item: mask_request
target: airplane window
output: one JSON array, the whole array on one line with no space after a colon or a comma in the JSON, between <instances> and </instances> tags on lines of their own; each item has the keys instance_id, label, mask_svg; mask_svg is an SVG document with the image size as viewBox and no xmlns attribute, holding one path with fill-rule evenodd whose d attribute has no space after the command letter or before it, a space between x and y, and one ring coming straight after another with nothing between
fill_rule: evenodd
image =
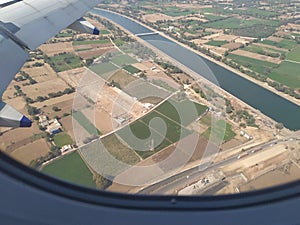
<instances>
[{"instance_id":1,"label":"airplane window","mask_svg":"<svg viewBox=\"0 0 300 225\"><path fill-rule=\"evenodd\" d=\"M34 51L29 51L29 58L2 95L2 101L32 120L32 127L0 127L0 150L20 162L41 172L65 181L96 189L131 194L160 195L225 195L264 189L300 179L300 83L299 79L300 63L300 3L292 0L278 1L219 0L207 1L123 1L109 0L103 2L85 16L85 20L97 27L99 35L80 32L73 27L65 29Z\"/></svg>"}]
</instances>

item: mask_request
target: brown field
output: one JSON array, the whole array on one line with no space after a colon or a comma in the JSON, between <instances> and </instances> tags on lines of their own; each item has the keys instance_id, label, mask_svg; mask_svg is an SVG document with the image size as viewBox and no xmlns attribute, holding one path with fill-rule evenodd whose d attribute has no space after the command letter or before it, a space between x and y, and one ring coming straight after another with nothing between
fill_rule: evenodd
<instances>
[{"instance_id":1,"label":"brown field","mask_svg":"<svg viewBox=\"0 0 300 225\"><path fill-rule=\"evenodd\" d=\"M73 140L75 140L73 129L73 127L72 116L70 115L65 117L64 117L59 120L59 121L62 125L65 132L66 132L70 135Z\"/></svg>"},{"instance_id":2,"label":"brown field","mask_svg":"<svg viewBox=\"0 0 300 225\"><path fill-rule=\"evenodd\" d=\"M52 119L57 116L62 118L64 113L68 113L70 114L72 110L73 102L73 98L71 98L71 99L63 101L61 101L55 104L45 106L40 109L44 112L44 114L47 116L51 119ZM56 112L52 109L55 106L62 110ZM72 95L71 93L70 98Z\"/></svg>"},{"instance_id":3,"label":"brown field","mask_svg":"<svg viewBox=\"0 0 300 225\"><path fill-rule=\"evenodd\" d=\"M71 94L64 95L59 97L53 98L42 102L38 102L31 104L33 106L38 108L42 108L46 106L50 106L58 104L62 102L69 101L69 100L73 100L74 98L75 93L71 93Z\"/></svg>"},{"instance_id":4,"label":"brown field","mask_svg":"<svg viewBox=\"0 0 300 225\"><path fill-rule=\"evenodd\" d=\"M14 93L16 92L16 88L15 90L14 85L17 85L21 87L22 85L22 83L21 82L17 82L14 80L13 79L3 94L2 99L2 100L6 102L7 99L15 98L14 95Z\"/></svg>"},{"instance_id":5,"label":"brown field","mask_svg":"<svg viewBox=\"0 0 300 225\"><path fill-rule=\"evenodd\" d=\"M51 67L49 64L43 64L45 65L41 67L23 68L23 71L27 73L35 80L39 83L48 81L52 79L57 77L56 73L55 72Z\"/></svg>"},{"instance_id":6,"label":"brown field","mask_svg":"<svg viewBox=\"0 0 300 225\"><path fill-rule=\"evenodd\" d=\"M114 47L108 47L110 48L95 49L84 51L80 51L75 53L80 57L84 59L90 59L88 58L98 57L114 49Z\"/></svg>"},{"instance_id":7,"label":"brown field","mask_svg":"<svg viewBox=\"0 0 300 225\"><path fill-rule=\"evenodd\" d=\"M228 49L227 49L223 47L219 47L206 45L204 46L206 47L212 51L220 55L224 55L225 53Z\"/></svg>"},{"instance_id":8,"label":"brown field","mask_svg":"<svg viewBox=\"0 0 300 225\"><path fill-rule=\"evenodd\" d=\"M172 17L164 14L158 13L154 14L143 15L143 19L145 20L153 23L157 21L158 20L176 20L182 18L182 16L176 17Z\"/></svg>"},{"instance_id":9,"label":"brown field","mask_svg":"<svg viewBox=\"0 0 300 225\"><path fill-rule=\"evenodd\" d=\"M11 152L16 149L31 142L32 142L33 136L36 134L42 133L41 132L38 127L35 123L33 123L31 128L15 128L8 131L4 133L0 136L0 148L7 152Z\"/></svg>"},{"instance_id":10,"label":"brown field","mask_svg":"<svg viewBox=\"0 0 300 225\"><path fill-rule=\"evenodd\" d=\"M282 61L278 58L275 58L263 55L262 55L255 53L250 52L243 50L238 49L238 50L233 51L232 53L238 55L245 56L250 58L259 59L257 60L267 61L273 63L280 64L281 62Z\"/></svg>"},{"instance_id":11,"label":"brown field","mask_svg":"<svg viewBox=\"0 0 300 225\"><path fill-rule=\"evenodd\" d=\"M222 47L227 49L230 50L234 50L239 48L244 44L238 43L228 43L222 46Z\"/></svg>"},{"instance_id":12,"label":"brown field","mask_svg":"<svg viewBox=\"0 0 300 225\"><path fill-rule=\"evenodd\" d=\"M87 70L87 68L83 67L79 68L77 68L58 73L59 78L60 77L67 83L74 88L76 88L79 84L82 78Z\"/></svg>"},{"instance_id":13,"label":"brown field","mask_svg":"<svg viewBox=\"0 0 300 225\"><path fill-rule=\"evenodd\" d=\"M13 158L27 165L33 160L45 155L48 153L50 148L49 147L47 143L44 139L41 139L34 142L23 146L17 149L10 154Z\"/></svg>"},{"instance_id":14,"label":"brown field","mask_svg":"<svg viewBox=\"0 0 300 225\"><path fill-rule=\"evenodd\" d=\"M239 37L234 35L219 34L219 36L216 36L214 39L214 40L219 41L227 41L229 42L233 41Z\"/></svg>"},{"instance_id":15,"label":"brown field","mask_svg":"<svg viewBox=\"0 0 300 225\"><path fill-rule=\"evenodd\" d=\"M99 129L102 134L106 134L112 131L113 129L113 120L109 112L105 111L101 108L99 108L97 107L95 111L95 126Z\"/></svg>"},{"instance_id":16,"label":"brown field","mask_svg":"<svg viewBox=\"0 0 300 225\"><path fill-rule=\"evenodd\" d=\"M300 179L300 169L294 164L293 163L289 170L287 174L282 171L277 170L279 169L274 170L263 175L254 180L253 180L246 184L240 187L240 191L245 191L256 190L264 188L278 185L294 181Z\"/></svg>"},{"instance_id":17,"label":"brown field","mask_svg":"<svg viewBox=\"0 0 300 225\"><path fill-rule=\"evenodd\" d=\"M50 93L55 92L62 91L67 88L69 87L62 79L58 78L53 78L55 79L49 80L46 82L39 83L32 85L24 86L23 85L22 90L28 97L29 95L32 99L36 99L39 96L46 96Z\"/></svg>"},{"instance_id":18,"label":"brown field","mask_svg":"<svg viewBox=\"0 0 300 225\"><path fill-rule=\"evenodd\" d=\"M276 42L279 42L283 40L283 38L275 37L276 36L271 36L266 39L269 40Z\"/></svg>"},{"instance_id":19,"label":"brown field","mask_svg":"<svg viewBox=\"0 0 300 225\"><path fill-rule=\"evenodd\" d=\"M43 44L43 45L39 47L45 54L49 56L53 56L60 53L67 52L73 52L74 50L71 42L58 42L60 43Z\"/></svg>"},{"instance_id":20,"label":"brown field","mask_svg":"<svg viewBox=\"0 0 300 225\"><path fill-rule=\"evenodd\" d=\"M198 45L202 45L206 42L208 41L204 39L194 39L193 42Z\"/></svg>"}]
</instances>

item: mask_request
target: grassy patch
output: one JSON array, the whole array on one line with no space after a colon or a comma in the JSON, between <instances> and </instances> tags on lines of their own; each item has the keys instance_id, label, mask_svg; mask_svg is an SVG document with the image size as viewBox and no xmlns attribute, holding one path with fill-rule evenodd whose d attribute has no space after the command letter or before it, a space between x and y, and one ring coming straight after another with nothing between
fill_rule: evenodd
<instances>
[{"instance_id":1,"label":"grassy patch","mask_svg":"<svg viewBox=\"0 0 300 225\"><path fill-rule=\"evenodd\" d=\"M81 45L97 44L103 44L110 43L110 40L106 39L104 40L90 40L78 41L74 41L73 44L74 46Z\"/></svg>"},{"instance_id":2,"label":"grassy patch","mask_svg":"<svg viewBox=\"0 0 300 225\"><path fill-rule=\"evenodd\" d=\"M235 137L236 133L232 130L232 125L223 120L218 120L214 125L213 127L210 127L202 134L204 138L206 138L208 141L210 138L219 140L223 140L223 142L226 142L230 140ZM225 131L224 133L224 128L226 125Z\"/></svg>"},{"instance_id":3,"label":"grassy patch","mask_svg":"<svg viewBox=\"0 0 300 225\"><path fill-rule=\"evenodd\" d=\"M66 133L60 133L56 135L53 138L55 145L59 147L63 147L64 145L73 144L73 141L71 137Z\"/></svg>"},{"instance_id":4,"label":"grassy patch","mask_svg":"<svg viewBox=\"0 0 300 225\"><path fill-rule=\"evenodd\" d=\"M78 184L86 186L95 188L96 186L93 180L93 176L92 174L78 153L79 152L73 152L69 154L64 156L64 157L54 161L43 168L42 171L43 172L52 176L68 181Z\"/></svg>"},{"instance_id":5,"label":"grassy patch","mask_svg":"<svg viewBox=\"0 0 300 225\"><path fill-rule=\"evenodd\" d=\"M297 45L297 42L293 40L290 40L284 39L279 42L277 42L270 40L263 40L261 43L269 45L278 47L280 48L291 49Z\"/></svg>"},{"instance_id":6,"label":"grassy patch","mask_svg":"<svg viewBox=\"0 0 300 225\"><path fill-rule=\"evenodd\" d=\"M211 40L213 41L210 41L204 44L208 45L220 47L223 45L229 43L226 41L217 41Z\"/></svg>"},{"instance_id":7,"label":"grassy patch","mask_svg":"<svg viewBox=\"0 0 300 225\"><path fill-rule=\"evenodd\" d=\"M285 61L281 63L279 67L272 71L268 76L272 79L278 82L286 85L293 88L300 88L300 78L299 74L300 68L300 64L298 63L294 63Z\"/></svg>"},{"instance_id":8,"label":"grassy patch","mask_svg":"<svg viewBox=\"0 0 300 225\"><path fill-rule=\"evenodd\" d=\"M100 34L104 35L109 34L111 33L107 30L102 30L101 29Z\"/></svg>"},{"instance_id":9,"label":"grassy patch","mask_svg":"<svg viewBox=\"0 0 300 225\"><path fill-rule=\"evenodd\" d=\"M84 66L83 65L80 58L77 56L71 53L64 53L66 54L62 54L48 58L46 60L56 72L60 72L76 68L80 67Z\"/></svg>"},{"instance_id":10,"label":"grassy patch","mask_svg":"<svg viewBox=\"0 0 300 225\"><path fill-rule=\"evenodd\" d=\"M89 69L90 69L97 74L103 78L106 79L112 74L109 73L117 70L120 69L114 65L110 63L100 63L98 64L94 64L89 67Z\"/></svg>"},{"instance_id":11,"label":"grassy patch","mask_svg":"<svg viewBox=\"0 0 300 225\"><path fill-rule=\"evenodd\" d=\"M131 65L128 65L123 68L123 69L127 71L132 74L134 74L140 72L140 70L135 67Z\"/></svg>"},{"instance_id":12,"label":"grassy patch","mask_svg":"<svg viewBox=\"0 0 300 225\"><path fill-rule=\"evenodd\" d=\"M159 80L153 79L151 82L156 85L163 88L168 91L172 92L176 92L177 90L169 85L168 83L162 80Z\"/></svg>"},{"instance_id":13,"label":"grassy patch","mask_svg":"<svg viewBox=\"0 0 300 225\"><path fill-rule=\"evenodd\" d=\"M268 74L274 68L279 67L277 66L279 65L268 62L255 59L239 55L231 54L230 55L229 53L228 58L232 59L235 62L256 72L263 74Z\"/></svg>"},{"instance_id":14,"label":"grassy patch","mask_svg":"<svg viewBox=\"0 0 300 225\"><path fill-rule=\"evenodd\" d=\"M102 142L105 147L111 154L113 156L118 160L122 162L130 165L134 165L140 161L139 157L138 157L134 151L127 146L121 143L120 141L115 134L111 134L111 135L104 137L106 138L101 139Z\"/></svg>"},{"instance_id":15,"label":"grassy patch","mask_svg":"<svg viewBox=\"0 0 300 225\"><path fill-rule=\"evenodd\" d=\"M101 133L86 117L82 112L78 111L74 112L73 111L72 115L75 120L90 134L93 135L100 135Z\"/></svg>"},{"instance_id":16,"label":"grassy patch","mask_svg":"<svg viewBox=\"0 0 300 225\"><path fill-rule=\"evenodd\" d=\"M119 84L119 88L122 89L124 88L129 84L137 79L137 78L131 75L130 75L126 72L122 70L120 70L118 71L110 77L108 81L111 82L112 82L112 79L115 83Z\"/></svg>"},{"instance_id":17,"label":"grassy patch","mask_svg":"<svg viewBox=\"0 0 300 225\"><path fill-rule=\"evenodd\" d=\"M125 54L121 55L118 55L112 58L111 61L115 64L122 67L123 66L132 64L137 62L136 60L129 56Z\"/></svg>"},{"instance_id":18,"label":"grassy patch","mask_svg":"<svg viewBox=\"0 0 300 225\"><path fill-rule=\"evenodd\" d=\"M287 54L286 59L298 62L300 62L300 45L297 45L294 49Z\"/></svg>"}]
</instances>

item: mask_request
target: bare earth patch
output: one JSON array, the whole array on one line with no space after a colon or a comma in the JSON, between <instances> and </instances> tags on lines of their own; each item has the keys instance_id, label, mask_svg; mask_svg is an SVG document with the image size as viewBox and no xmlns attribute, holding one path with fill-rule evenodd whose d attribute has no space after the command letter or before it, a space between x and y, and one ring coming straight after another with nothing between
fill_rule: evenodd
<instances>
[{"instance_id":1,"label":"bare earth patch","mask_svg":"<svg viewBox=\"0 0 300 225\"><path fill-rule=\"evenodd\" d=\"M67 52L74 52L73 47L71 42L58 42L60 43L43 44L43 45L39 47L45 54L49 56L53 56L60 53Z\"/></svg>"},{"instance_id":2,"label":"bare earth patch","mask_svg":"<svg viewBox=\"0 0 300 225\"><path fill-rule=\"evenodd\" d=\"M41 139L34 142L21 147L14 151L10 154L13 158L27 165L33 160L45 155L48 153L50 148L44 139Z\"/></svg>"},{"instance_id":3,"label":"bare earth patch","mask_svg":"<svg viewBox=\"0 0 300 225\"><path fill-rule=\"evenodd\" d=\"M280 64L281 62L282 61L278 58L275 58L263 55L262 55L255 53L242 50L239 49L234 51L231 53L238 55L245 56L251 58L260 60L265 61L272 62L270 63Z\"/></svg>"}]
</instances>

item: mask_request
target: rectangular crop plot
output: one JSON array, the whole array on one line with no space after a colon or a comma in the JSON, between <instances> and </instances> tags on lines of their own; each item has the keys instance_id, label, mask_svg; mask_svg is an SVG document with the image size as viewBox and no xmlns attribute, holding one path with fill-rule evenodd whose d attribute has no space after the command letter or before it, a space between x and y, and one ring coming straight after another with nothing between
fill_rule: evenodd
<instances>
[{"instance_id":1,"label":"rectangular crop plot","mask_svg":"<svg viewBox=\"0 0 300 225\"><path fill-rule=\"evenodd\" d=\"M98 75L104 79L107 80L108 76L109 77L113 71L117 71L119 68L116 66L110 63L97 63L99 64L95 64L89 67L89 69L90 69Z\"/></svg>"},{"instance_id":2,"label":"rectangular crop plot","mask_svg":"<svg viewBox=\"0 0 300 225\"><path fill-rule=\"evenodd\" d=\"M279 65L272 63L255 59L239 55L231 54L229 54L228 58L232 59L235 62L250 69L254 71L262 74L266 74L274 68L275 68Z\"/></svg>"},{"instance_id":3,"label":"rectangular crop plot","mask_svg":"<svg viewBox=\"0 0 300 225\"><path fill-rule=\"evenodd\" d=\"M106 39L104 40L90 40L78 41L74 41L73 44L74 46L78 45L82 45L97 44L103 44L110 43L110 40Z\"/></svg>"},{"instance_id":4,"label":"rectangular crop plot","mask_svg":"<svg viewBox=\"0 0 300 225\"><path fill-rule=\"evenodd\" d=\"M95 188L96 186L95 182L93 180L93 176L92 174L84 162L81 158L77 151L75 151L59 159L54 161L43 168L42 171L43 172L52 176L57 177L61 179L75 183L86 186L93 187Z\"/></svg>"},{"instance_id":5,"label":"rectangular crop plot","mask_svg":"<svg viewBox=\"0 0 300 225\"><path fill-rule=\"evenodd\" d=\"M93 135L98 135L102 133L88 120L88 119L82 112L78 111L77 112L73 112L72 115L75 120L90 134Z\"/></svg>"},{"instance_id":6,"label":"rectangular crop plot","mask_svg":"<svg viewBox=\"0 0 300 225\"><path fill-rule=\"evenodd\" d=\"M83 65L79 57L71 53L64 53L66 54L62 54L51 57L46 60L50 65L56 72L60 72L76 68L80 67L84 66Z\"/></svg>"},{"instance_id":7,"label":"rectangular crop plot","mask_svg":"<svg viewBox=\"0 0 300 225\"><path fill-rule=\"evenodd\" d=\"M279 67L273 70L268 76L269 77L274 80L278 82L293 88L300 88L300 78L299 74L300 68L300 64L292 62L285 61L281 63Z\"/></svg>"},{"instance_id":8,"label":"rectangular crop plot","mask_svg":"<svg viewBox=\"0 0 300 225\"><path fill-rule=\"evenodd\" d=\"M125 65L129 65L137 62L136 60L129 56L125 54L121 55L118 55L113 57L111 60L113 63L121 67Z\"/></svg>"},{"instance_id":9,"label":"rectangular crop plot","mask_svg":"<svg viewBox=\"0 0 300 225\"><path fill-rule=\"evenodd\" d=\"M289 60L297 62L300 62L300 45L297 45L293 50L288 53L286 59Z\"/></svg>"},{"instance_id":10,"label":"rectangular crop plot","mask_svg":"<svg viewBox=\"0 0 300 225\"><path fill-rule=\"evenodd\" d=\"M70 136L66 133L60 133L56 135L53 138L53 140L56 145L56 146L61 147L63 147L65 145L73 144L73 141Z\"/></svg>"},{"instance_id":11,"label":"rectangular crop plot","mask_svg":"<svg viewBox=\"0 0 300 225\"><path fill-rule=\"evenodd\" d=\"M184 100L180 102L173 100L168 100L145 116L131 124L118 131L117 134L120 137L143 158L146 158L155 153L165 148L192 133L185 127L195 120L207 110L207 107L191 101L189 100Z\"/></svg>"}]
</instances>

